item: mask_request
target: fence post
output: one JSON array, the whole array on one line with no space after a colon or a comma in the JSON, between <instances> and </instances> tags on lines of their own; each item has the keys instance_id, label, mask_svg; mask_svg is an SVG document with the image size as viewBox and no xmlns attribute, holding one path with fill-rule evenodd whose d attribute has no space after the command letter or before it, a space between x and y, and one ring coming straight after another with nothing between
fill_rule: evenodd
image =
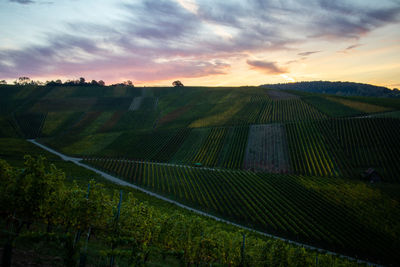
<instances>
[{"instance_id":1,"label":"fence post","mask_svg":"<svg viewBox=\"0 0 400 267\"><path fill-rule=\"evenodd\" d=\"M241 249L241 264L240 264L241 266L245 266L245 235L243 232L243 239Z\"/></svg>"},{"instance_id":2,"label":"fence post","mask_svg":"<svg viewBox=\"0 0 400 267\"><path fill-rule=\"evenodd\" d=\"M81 236L81 230L79 229L76 234L75 237L73 245L74 249L76 245L79 241ZM88 199L90 190L90 183L88 183L87 193L86 195L86 199Z\"/></svg>"},{"instance_id":3,"label":"fence post","mask_svg":"<svg viewBox=\"0 0 400 267\"><path fill-rule=\"evenodd\" d=\"M118 221L120 214L121 205L122 201L122 190L120 190L120 195L119 202L117 208L117 212L114 223L114 232L115 234L116 226L116 225ZM113 241L112 244L112 250L110 262L110 267L113 267L114 263L114 258L113 251L115 247L115 245Z\"/></svg>"},{"instance_id":4,"label":"fence post","mask_svg":"<svg viewBox=\"0 0 400 267\"><path fill-rule=\"evenodd\" d=\"M80 255L79 264L80 267L84 267L86 263L86 258L88 242L90 235L91 231L91 227L89 227L89 228L86 239L85 243L84 252ZM86 198L88 200L90 192L90 183L88 183ZM81 237L81 230L78 230L77 236L77 238L79 234L79 236L78 240L75 240L75 242L79 241L80 235Z\"/></svg>"},{"instance_id":5,"label":"fence post","mask_svg":"<svg viewBox=\"0 0 400 267\"><path fill-rule=\"evenodd\" d=\"M86 263L87 254L87 250L88 242L90 237L91 231L91 227L89 227L85 243L84 251L81 255L79 265L79 267L85 267Z\"/></svg>"}]
</instances>

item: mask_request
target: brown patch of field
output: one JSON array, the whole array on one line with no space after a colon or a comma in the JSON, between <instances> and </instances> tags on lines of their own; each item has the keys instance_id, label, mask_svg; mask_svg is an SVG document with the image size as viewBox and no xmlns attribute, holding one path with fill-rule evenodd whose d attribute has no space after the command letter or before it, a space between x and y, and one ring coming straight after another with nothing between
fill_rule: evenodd
<instances>
[{"instance_id":1,"label":"brown patch of field","mask_svg":"<svg viewBox=\"0 0 400 267\"><path fill-rule=\"evenodd\" d=\"M172 121L176 119L186 112L191 109L192 105L187 105L180 108L174 110L165 115L159 120L159 124L161 125Z\"/></svg>"},{"instance_id":2,"label":"brown patch of field","mask_svg":"<svg viewBox=\"0 0 400 267\"><path fill-rule=\"evenodd\" d=\"M116 124L118 122L125 112L121 111L116 111L118 112L114 112L114 113L107 122L105 122L103 126L99 129L99 132L105 132L111 130Z\"/></svg>"},{"instance_id":3,"label":"brown patch of field","mask_svg":"<svg viewBox=\"0 0 400 267\"><path fill-rule=\"evenodd\" d=\"M296 99L300 97L298 96L293 94L278 90L268 90L266 91L269 97L274 100L281 100L292 99Z\"/></svg>"},{"instance_id":4,"label":"brown patch of field","mask_svg":"<svg viewBox=\"0 0 400 267\"><path fill-rule=\"evenodd\" d=\"M285 131L283 125L279 124L270 124L266 125L251 125L248 137L248 141L245 153L244 166L245 169L257 171L265 171L275 173L289 173L289 157Z\"/></svg>"}]
</instances>

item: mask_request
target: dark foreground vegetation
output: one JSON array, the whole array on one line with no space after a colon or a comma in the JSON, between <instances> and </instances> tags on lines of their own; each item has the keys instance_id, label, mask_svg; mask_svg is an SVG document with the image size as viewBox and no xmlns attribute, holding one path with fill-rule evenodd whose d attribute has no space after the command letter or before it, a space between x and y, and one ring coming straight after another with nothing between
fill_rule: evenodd
<instances>
[{"instance_id":1,"label":"dark foreground vegetation","mask_svg":"<svg viewBox=\"0 0 400 267\"><path fill-rule=\"evenodd\" d=\"M228 227L194 215L158 209L138 200L127 188L114 190L92 180L87 186L75 181L66 181L65 173L53 165L49 165L43 157L36 158L26 155L23 168L12 167L6 162L0 159L0 198L3 232L1 239L4 244L2 252L2 266L10 266L11 262L31 264L29 257L21 260L20 255L30 255L32 261L39 264L55 266L86 266L154 266L158 264L175 266L180 265L249 266L330 266L338 264L342 266L354 266L358 264L334 256L318 253L277 240L262 238L245 231L235 231L233 227Z\"/></svg>"},{"instance_id":2,"label":"dark foreground vegetation","mask_svg":"<svg viewBox=\"0 0 400 267\"><path fill-rule=\"evenodd\" d=\"M76 83L72 85L0 85L0 157L9 161L12 166L24 168L20 157L27 152L38 155L42 153L21 138L33 138L65 154L84 158L87 163L118 176L127 181L204 211L259 230L356 257L395 266L399 261L400 211L399 205L400 157L400 102L399 98L354 96L349 97L290 90L277 90L261 87L192 87L140 88L125 84L106 86ZM82 169L60 161L45 152L45 156L66 172L68 181L90 176ZM97 237L94 231L87 250L93 245L102 244L100 251L110 249L108 241L93 242ZM47 230L47 224L41 216L32 224ZM243 237L233 229L235 243L239 249ZM151 199L149 203L157 213L162 202ZM84 183L78 183L84 199L88 182L87 178ZM156 253L151 252L148 263L157 261ZM101 180L106 191L114 186ZM168 211L160 211L161 217L172 213L169 206ZM175 261L182 261L177 255L165 258ZM147 198L135 191L135 195L140 201ZM118 191L111 205L117 205ZM216 239L217 247L226 241ZM123 204L128 194L124 188ZM315 263L315 256L305 257ZM179 214L188 214L180 209Z\"/></svg>"}]
</instances>

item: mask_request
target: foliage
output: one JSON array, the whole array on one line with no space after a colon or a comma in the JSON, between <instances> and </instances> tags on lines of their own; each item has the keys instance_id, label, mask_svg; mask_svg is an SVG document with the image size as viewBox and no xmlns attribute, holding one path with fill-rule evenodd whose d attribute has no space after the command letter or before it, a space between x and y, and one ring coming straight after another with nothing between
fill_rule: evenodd
<instances>
[{"instance_id":1,"label":"foliage","mask_svg":"<svg viewBox=\"0 0 400 267\"><path fill-rule=\"evenodd\" d=\"M177 80L175 81L171 84L175 87L183 87L184 86L181 81Z\"/></svg>"},{"instance_id":2,"label":"foliage","mask_svg":"<svg viewBox=\"0 0 400 267\"><path fill-rule=\"evenodd\" d=\"M22 172L18 169L13 168L3 161L0 161L0 185L2 206L16 207L13 203L16 197L19 205L18 212L14 212L14 219L25 218L29 215L34 228L22 230L18 238L19 242L44 242L60 249L66 266L73 266L86 255L86 247L91 235L96 235L90 243L92 247L95 243L97 248L90 253L91 257L113 258L119 266L143 266L154 258L165 261L166 256L174 257L183 265L192 265L217 264L237 266L243 264L250 266L262 266L273 263L303 263L313 264L316 255L327 267L338 261L343 266L351 266L355 263L329 255L321 254L288 244L280 240L260 239L247 232L245 255L241 258L242 235L217 226L197 216L186 216L180 213L162 213L134 198L132 194L125 195L114 191L111 195L102 185L91 181L86 189L75 184L68 186L62 182L64 175L51 165L48 169L44 164L43 158L26 157L26 171ZM24 190L25 194L20 194L10 199L10 193L14 193L17 187ZM18 177L27 181L17 186ZM33 196L37 199L29 203L26 198ZM47 230L43 232L42 227L47 224ZM35 193L34 188L44 190Z\"/></svg>"},{"instance_id":3,"label":"foliage","mask_svg":"<svg viewBox=\"0 0 400 267\"><path fill-rule=\"evenodd\" d=\"M281 84L271 84L261 85L264 87L275 89L306 91L307 92L324 93L328 94L362 96L398 96L398 92L393 91L385 87L374 86L369 84L356 83L350 82L339 82L317 81L310 82L301 82Z\"/></svg>"}]
</instances>

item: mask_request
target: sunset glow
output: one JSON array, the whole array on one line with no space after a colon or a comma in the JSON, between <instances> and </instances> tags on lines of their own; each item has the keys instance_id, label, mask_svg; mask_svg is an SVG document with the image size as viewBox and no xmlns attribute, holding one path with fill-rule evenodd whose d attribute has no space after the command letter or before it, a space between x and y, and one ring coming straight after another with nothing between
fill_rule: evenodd
<instances>
[{"instance_id":1,"label":"sunset glow","mask_svg":"<svg viewBox=\"0 0 400 267\"><path fill-rule=\"evenodd\" d=\"M313 1L255 1L166 0L127 1L99 0L76 1L64 0L57 1L45 0L9 0L0 2L0 78L11 82L20 76L27 76L34 80L73 79L84 77L88 80L103 80L108 84L130 79L137 85L170 85L173 80L179 79L186 85L223 86L259 85L269 83L321 80L362 82L395 88L400 86L400 4L398 0L332 1L319 0Z\"/></svg>"}]
</instances>

